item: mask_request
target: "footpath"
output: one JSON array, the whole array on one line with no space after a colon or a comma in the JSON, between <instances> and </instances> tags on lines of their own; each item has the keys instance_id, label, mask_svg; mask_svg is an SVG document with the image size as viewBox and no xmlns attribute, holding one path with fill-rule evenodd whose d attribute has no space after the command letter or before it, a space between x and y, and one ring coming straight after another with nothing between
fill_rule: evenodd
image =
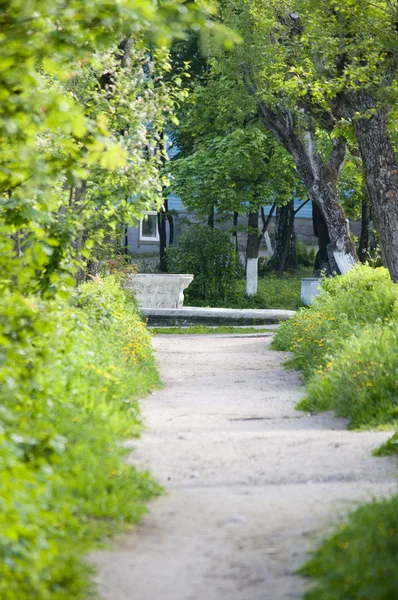
<instances>
[{"instance_id":1,"label":"footpath","mask_svg":"<svg viewBox=\"0 0 398 600\"><path fill-rule=\"evenodd\" d=\"M268 350L272 335L260 335L162 335L154 338L158 363L165 387L140 403L147 428L140 440L131 441L131 463L140 468L149 468L157 481L165 487L166 494L150 504L150 513L131 532L119 537L113 548L96 552L92 558L98 569L97 583L99 596L107 600L300 600L308 583L294 573L321 536L358 501L396 491L396 462L393 457L373 458L370 453L390 436L389 432L347 432L345 421L330 414L312 415L295 411L294 406L303 394L297 373L283 369L284 354Z\"/></svg>"}]
</instances>

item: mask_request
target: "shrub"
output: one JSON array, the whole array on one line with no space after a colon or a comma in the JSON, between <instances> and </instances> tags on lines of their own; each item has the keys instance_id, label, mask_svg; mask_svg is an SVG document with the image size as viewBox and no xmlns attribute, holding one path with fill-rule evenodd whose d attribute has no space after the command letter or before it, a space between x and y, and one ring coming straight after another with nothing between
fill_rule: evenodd
<instances>
[{"instance_id":1,"label":"shrub","mask_svg":"<svg viewBox=\"0 0 398 600\"><path fill-rule=\"evenodd\" d=\"M220 230L201 225L191 225L185 229L178 241L178 245L169 247L168 256L169 271L173 273L191 273L196 277L185 293L188 301L195 299L204 300L209 302L223 300L234 288L235 282L241 274L241 269L238 256L229 238L228 234Z\"/></svg>"},{"instance_id":2,"label":"shrub","mask_svg":"<svg viewBox=\"0 0 398 600\"><path fill-rule=\"evenodd\" d=\"M158 382L150 347L149 335L139 318L134 304L120 288L116 279L112 277L83 285L76 295L72 305L60 300L45 301L6 293L0 301L0 380L2 395L0 410L0 459L2 463L2 484L0 492L0 596L3 600L75 600L85 597L88 587L88 569L81 557L102 537L120 529L125 523L136 521L145 509L145 501L159 490L146 473L140 473L124 462L125 452L117 443L126 436L137 435L140 425L136 398L154 387Z\"/></svg>"},{"instance_id":3,"label":"shrub","mask_svg":"<svg viewBox=\"0 0 398 600\"><path fill-rule=\"evenodd\" d=\"M299 310L295 317L283 324L277 332L273 344L274 349L293 352L293 363L307 377L317 370L323 369L332 355L340 349L343 343L349 336L363 327L384 319L392 318L398 296L398 286L391 281L388 271L383 268L373 269L367 266L359 265L349 271L346 275L323 280L321 293L315 300L312 307Z\"/></svg>"},{"instance_id":4,"label":"shrub","mask_svg":"<svg viewBox=\"0 0 398 600\"><path fill-rule=\"evenodd\" d=\"M313 247L309 247L305 244L297 240L296 243L296 256L298 264L304 267L314 267L315 263L316 253L315 249Z\"/></svg>"},{"instance_id":5,"label":"shrub","mask_svg":"<svg viewBox=\"0 0 398 600\"><path fill-rule=\"evenodd\" d=\"M358 509L350 516L347 524L341 524L334 534L324 541L313 557L301 570L302 574L316 579L318 584L305 595L306 600L340 600L344 599L383 600L392 600L397 597L398 581L397 557L398 553L398 495L392 498L369 503Z\"/></svg>"},{"instance_id":6,"label":"shrub","mask_svg":"<svg viewBox=\"0 0 398 600\"><path fill-rule=\"evenodd\" d=\"M376 324L350 337L327 364L325 369L314 375L308 384L306 397L297 407L305 410L335 410L339 416L348 417L353 427L394 423L398 418L398 399L397 390L398 368L398 323L392 323L384 325Z\"/></svg>"}]
</instances>

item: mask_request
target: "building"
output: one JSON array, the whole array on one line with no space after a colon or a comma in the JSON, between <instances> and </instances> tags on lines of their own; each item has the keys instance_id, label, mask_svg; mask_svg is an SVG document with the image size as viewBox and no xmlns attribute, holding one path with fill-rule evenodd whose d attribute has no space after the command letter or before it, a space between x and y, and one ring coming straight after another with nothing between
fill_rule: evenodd
<instances>
[{"instance_id":1,"label":"building","mask_svg":"<svg viewBox=\"0 0 398 600\"><path fill-rule=\"evenodd\" d=\"M138 226L128 228L128 251L131 255L152 254L157 254L159 251L159 235L157 223L157 215L156 211L144 211L143 218ZM317 244L317 240L313 233L312 222L312 212L311 203L307 203L297 214L295 220L295 230L298 239L309 246ZM188 220L192 222L198 221L196 216L186 210L180 198L172 194L168 198L169 211L173 211L173 215L175 230L175 241L177 240L182 228L184 221ZM239 233L239 246L243 248L246 242L246 237L244 233ZM272 242L273 238L275 220L273 216L269 228L269 233ZM242 214L239 218L239 224L247 225L247 218ZM229 224L224 218L221 226L228 228L232 223L233 215ZM295 210L303 203L299 200L295 200ZM268 215L270 210L270 206L265 206L265 214Z\"/></svg>"}]
</instances>

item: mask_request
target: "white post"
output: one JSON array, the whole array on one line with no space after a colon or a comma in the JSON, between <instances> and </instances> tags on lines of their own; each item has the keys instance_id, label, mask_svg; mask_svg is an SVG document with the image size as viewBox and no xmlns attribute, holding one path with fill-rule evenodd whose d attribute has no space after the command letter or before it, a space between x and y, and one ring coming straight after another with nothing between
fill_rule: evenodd
<instances>
[{"instance_id":1,"label":"white post","mask_svg":"<svg viewBox=\"0 0 398 600\"><path fill-rule=\"evenodd\" d=\"M258 286L258 258L251 258L247 259L246 272L246 294L250 296L257 294Z\"/></svg>"}]
</instances>

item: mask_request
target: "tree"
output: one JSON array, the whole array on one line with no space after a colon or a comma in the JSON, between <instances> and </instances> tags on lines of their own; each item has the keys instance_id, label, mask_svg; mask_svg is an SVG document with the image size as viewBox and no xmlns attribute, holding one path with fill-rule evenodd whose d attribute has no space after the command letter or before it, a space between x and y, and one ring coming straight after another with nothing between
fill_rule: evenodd
<instances>
[{"instance_id":1,"label":"tree","mask_svg":"<svg viewBox=\"0 0 398 600\"><path fill-rule=\"evenodd\" d=\"M256 100L259 113L265 126L293 158L299 175L307 189L309 197L319 206L326 221L336 261L341 272L345 272L358 260L344 214L337 197L337 182L346 154L346 140L342 137L329 138L327 145L318 135L320 129L331 132L333 128L333 120L328 112L316 113L289 84L294 63L294 53L292 49L297 43L296 25L294 16L287 14L284 5L272 2L263 3L253 2L230 2L223 11L224 21L237 27L243 38L244 42L224 60L224 69L236 72L240 69L249 94Z\"/></svg>"},{"instance_id":2,"label":"tree","mask_svg":"<svg viewBox=\"0 0 398 600\"><path fill-rule=\"evenodd\" d=\"M396 0L345 0L339 3L329 0L318 4L315 10L314 2L307 1L303 3L303 26L307 33L307 41L305 48L307 56L318 57L312 60L310 79L316 82L334 115L342 127L353 127L363 163L367 190L378 229L384 262L389 269L393 280L398 281L398 162L392 136L396 130L396 117L392 109L397 96L398 36L397 32L398 6Z\"/></svg>"},{"instance_id":3,"label":"tree","mask_svg":"<svg viewBox=\"0 0 398 600\"><path fill-rule=\"evenodd\" d=\"M302 111L303 118L310 118L330 132L335 149L343 149L343 139L354 133L363 162L367 191L379 232L384 261L393 279L398 281L398 163L395 149L396 115L393 109L397 95L397 48L398 44L397 21L398 6L396 0L288 0L284 2L272 0L265 5L251 4L250 21L255 29L254 37L255 43L253 72L257 86L256 93L260 100L268 100L264 109L280 113L280 104L287 108L282 99L296 98L295 106ZM335 171L341 161L336 157L329 166ZM275 134L283 137L285 131L275 128ZM313 137L306 132L308 141L313 145ZM272 94L266 93L271 88Z\"/></svg>"},{"instance_id":4,"label":"tree","mask_svg":"<svg viewBox=\"0 0 398 600\"><path fill-rule=\"evenodd\" d=\"M3 150L0 170L1 268L4 285L18 285L28 292L39 288L44 294L69 285L81 258L88 257L99 238L84 241L83 233L92 220L96 220L98 236L103 228L114 229L115 223L138 216L143 207L160 199L164 179L159 167L160 153L151 152L179 94L177 81L166 83L163 75L171 69L165 46L175 37L182 37L188 27L205 28L209 24L207 7L191 4L183 9L178 1L159 6L151 0L122 0L114 4L105 0L82 0L65 10L64 2L45 0L25 2L9 0L2 4L0 18L3 34L0 67L2 71L1 94L1 133ZM118 54L120 40L129 40L129 51L121 62ZM153 58L148 60L149 47Z\"/></svg>"},{"instance_id":5,"label":"tree","mask_svg":"<svg viewBox=\"0 0 398 600\"><path fill-rule=\"evenodd\" d=\"M259 211L266 204L282 204L291 198L294 189L300 187L291 159L264 129L258 117L255 103L249 100L241 81L218 75L216 61L209 66L206 80L196 84L190 99L191 110L184 109L184 115L176 129L177 142L182 136L184 150L171 162L172 189L183 199L185 205L204 219L216 209L218 216L248 214L248 234L246 258L247 294L255 294L257 290L257 271L259 247L269 221L264 220L263 227L259 229Z\"/></svg>"}]
</instances>

